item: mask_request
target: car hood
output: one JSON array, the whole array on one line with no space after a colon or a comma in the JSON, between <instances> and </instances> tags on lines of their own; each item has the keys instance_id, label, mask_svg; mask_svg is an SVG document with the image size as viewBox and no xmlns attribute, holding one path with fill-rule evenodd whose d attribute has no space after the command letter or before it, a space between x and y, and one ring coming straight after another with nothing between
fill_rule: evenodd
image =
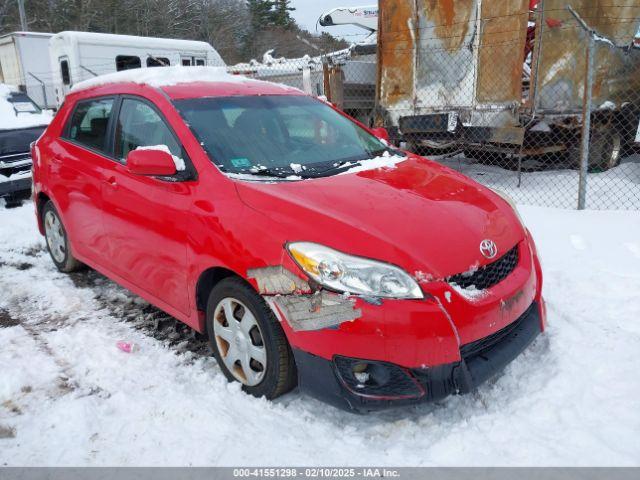
<instances>
[{"instance_id":1,"label":"car hood","mask_svg":"<svg viewBox=\"0 0 640 480\"><path fill-rule=\"evenodd\" d=\"M420 157L410 155L392 168L382 168L303 181L270 183L237 181L237 190L243 202L279 224L278 231L287 233L283 241L313 241L352 254L381 260L398 265L414 275L440 278L467 271L495 260L524 238L524 230L509 204L497 194L455 171ZM483 257L479 247L483 239L492 239L498 247L498 255L492 261Z\"/></svg>"}]
</instances>

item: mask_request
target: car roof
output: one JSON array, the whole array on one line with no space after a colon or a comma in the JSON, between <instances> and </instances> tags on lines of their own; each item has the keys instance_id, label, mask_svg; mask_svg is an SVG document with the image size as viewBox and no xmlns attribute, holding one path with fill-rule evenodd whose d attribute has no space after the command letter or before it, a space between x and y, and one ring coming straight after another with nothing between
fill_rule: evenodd
<instances>
[{"instance_id":1,"label":"car roof","mask_svg":"<svg viewBox=\"0 0 640 480\"><path fill-rule=\"evenodd\" d=\"M98 94L109 94L126 93L143 86L160 89L172 99L181 99L218 96L251 95L305 95L301 90L289 86L247 78L243 76L229 74L224 67L175 66L171 67L140 68L100 76L77 83L71 90L72 95L82 92L81 98Z\"/></svg>"}]
</instances>

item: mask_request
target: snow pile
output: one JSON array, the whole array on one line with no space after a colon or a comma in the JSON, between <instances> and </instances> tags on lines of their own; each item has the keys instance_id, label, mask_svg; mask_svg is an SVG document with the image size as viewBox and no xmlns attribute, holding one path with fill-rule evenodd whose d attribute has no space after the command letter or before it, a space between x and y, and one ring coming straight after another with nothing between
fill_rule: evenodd
<instances>
[{"instance_id":1,"label":"snow pile","mask_svg":"<svg viewBox=\"0 0 640 480\"><path fill-rule=\"evenodd\" d=\"M164 145L155 145L153 146L138 146L135 150L149 150L162 151L171 155L175 165L177 171L183 171L187 168L183 159L172 154L168 146Z\"/></svg>"},{"instance_id":2,"label":"snow pile","mask_svg":"<svg viewBox=\"0 0 640 480\"><path fill-rule=\"evenodd\" d=\"M132 83L148 85L154 87L164 87L187 83L202 82L247 83L259 82L239 75L232 75L223 67L215 67L193 66L186 67L180 66L171 66L173 67L131 69L99 76L79 82L72 87L71 92L75 92L112 83Z\"/></svg>"},{"instance_id":3,"label":"snow pile","mask_svg":"<svg viewBox=\"0 0 640 480\"><path fill-rule=\"evenodd\" d=\"M18 92L18 88L4 84L0 84L0 130L5 130L25 128L48 125L51 121L53 116L51 111L46 110L36 113L26 111L17 113L12 103L8 101L9 94Z\"/></svg>"},{"instance_id":4,"label":"snow pile","mask_svg":"<svg viewBox=\"0 0 640 480\"><path fill-rule=\"evenodd\" d=\"M55 270L35 225L31 203L13 210L0 209L0 371L0 448L0 464L9 466L62 465L229 465L359 465L514 465L640 466L640 411L637 407L640 384L640 212L580 212L527 206L520 209L538 244L543 263L549 324L546 332L498 377L468 396L451 397L438 403L364 416L348 414L294 392L274 402L253 398L241 392L238 384L228 384L213 359L189 349L190 339L156 340L153 318L145 328L134 328L130 319L145 318L155 311L142 300L90 270L66 276ZM137 343L141 350L126 355L115 346L119 339Z\"/></svg>"}]
</instances>

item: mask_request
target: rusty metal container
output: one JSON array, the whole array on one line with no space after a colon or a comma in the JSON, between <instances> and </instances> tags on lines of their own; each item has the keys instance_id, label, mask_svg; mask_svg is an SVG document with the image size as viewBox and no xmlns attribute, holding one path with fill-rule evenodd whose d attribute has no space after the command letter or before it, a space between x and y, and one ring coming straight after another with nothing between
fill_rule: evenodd
<instances>
[{"instance_id":1,"label":"rusty metal container","mask_svg":"<svg viewBox=\"0 0 640 480\"><path fill-rule=\"evenodd\" d=\"M536 155L568 149L580 125L579 114L582 109L585 80L588 33L583 30L565 7L569 4L598 34L595 65L594 109L603 108L613 111L640 99L640 50L631 46L640 21L640 0L540 0L536 16L530 16L530 0L379 0L378 54L379 58L374 124L387 126L397 138L411 144L440 149L455 147ZM525 47L528 41L534 46L531 53ZM530 53L530 62L524 62Z\"/></svg>"}]
</instances>

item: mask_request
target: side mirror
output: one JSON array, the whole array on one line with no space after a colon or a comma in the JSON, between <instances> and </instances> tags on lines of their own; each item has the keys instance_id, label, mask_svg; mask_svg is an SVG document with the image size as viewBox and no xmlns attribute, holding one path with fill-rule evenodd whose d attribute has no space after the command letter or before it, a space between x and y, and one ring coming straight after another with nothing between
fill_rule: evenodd
<instances>
[{"instance_id":1,"label":"side mirror","mask_svg":"<svg viewBox=\"0 0 640 480\"><path fill-rule=\"evenodd\" d=\"M388 143L390 143L390 139L388 131L383 127L379 127L375 128L371 129L372 134L378 138L378 139L386 141Z\"/></svg>"},{"instance_id":2,"label":"side mirror","mask_svg":"<svg viewBox=\"0 0 640 480\"><path fill-rule=\"evenodd\" d=\"M175 163L171 154L164 150L148 148L150 149L141 149L133 150L128 153L126 161L128 170L134 174L152 176L170 176L175 175L177 171Z\"/></svg>"}]
</instances>

